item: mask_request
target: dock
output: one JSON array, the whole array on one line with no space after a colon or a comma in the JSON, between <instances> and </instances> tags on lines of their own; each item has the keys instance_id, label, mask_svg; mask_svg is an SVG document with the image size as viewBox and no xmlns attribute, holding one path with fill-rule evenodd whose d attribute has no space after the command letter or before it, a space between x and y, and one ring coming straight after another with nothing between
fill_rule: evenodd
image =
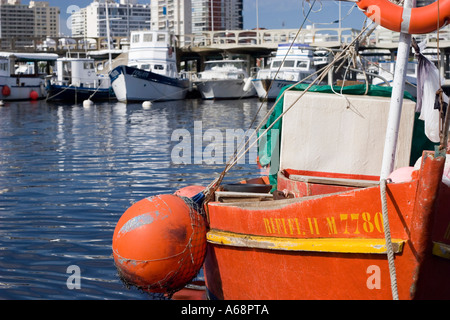
<instances>
[{"instance_id":1,"label":"dock","mask_svg":"<svg viewBox=\"0 0 450 320\"><path fill-rule=\"evenodd\" d=\"M213 57L217 58L226 55L247 55L250 61L250 65L255 65L256 59L270 57L280 43L296 42L307 44L314 48L319 49L337 50L353 41L360 31L352 28L316 28L308 26L301 30L293 29L232 30L203 32L199 34L185 35L177 44L178 61L185 64L185 68L188 68L187 61L196 61L195 66L199 72L204 61ZM78 37L49 37L43 38L31 37L18 39L0 39L0 50L18 52L53 52L61 56L72 55L89 55L99 60L108 58L107 37L90 38ZM383 56L394 58L397 50L399 33L378 27L365 39L358 44L360 54L368 56L372 55ZM440 51L439 55L441 71L446 80L445 85L450 85L450 26L446 26L437 32L421 35L414 35L418 43L427 40L427 54L437 58L436 50L439 46ZM126 55L129 44L128 39L121 37L112 37L112 53L113 59L119 57L122 61Z\"/></svg>"}]
</instances>

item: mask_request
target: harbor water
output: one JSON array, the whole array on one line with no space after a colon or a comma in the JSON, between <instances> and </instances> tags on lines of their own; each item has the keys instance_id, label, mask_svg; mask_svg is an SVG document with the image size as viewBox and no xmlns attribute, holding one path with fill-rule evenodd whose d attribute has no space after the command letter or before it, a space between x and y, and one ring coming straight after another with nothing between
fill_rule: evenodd
<instances>
[{"instance_id":1,"label":"harbor water","mask_svg":"<svg viewBox=\"0 0 450 320\"><path fill-rule=\"evenodd\" d=\"M247 130L261 104L256 98L237 100L207 101L194 99L155 103L148 107L138 104L126 104L115 102L97 103L89 107L44 102L6 102L0 109L0 299L152 299L135 288L127 288L118 277L112 256L112 237L116 223L125 210L135 202L151 195L173 193L178 189L190 185L207 185L223 170L227 155L225 144L226 130ZM234 182L258 173L258 166L248 158L228 173L227 181ZM70 280L74 269L79 271L79 286L73 286ZM261 121L267 108L264 104L256 123ZM211 135L217 137L221 133L225 139L212 142ZM211 149L211 143L216 143L211 157L204 157ZM185 152L181 158L179 151L181 143ZM201 130L201 137L195 137L195 130Z\"/></svg>"}]
</instances>

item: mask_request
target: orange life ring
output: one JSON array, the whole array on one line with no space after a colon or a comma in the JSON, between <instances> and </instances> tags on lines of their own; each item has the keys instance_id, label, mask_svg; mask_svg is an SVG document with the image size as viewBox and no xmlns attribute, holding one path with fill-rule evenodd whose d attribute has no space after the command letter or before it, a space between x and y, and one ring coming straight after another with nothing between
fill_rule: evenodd
<instances>
[{"instance_id":1,"label":"orange life ring","mask_svg":"<svg viewBox=\"0 0 450 320\"><path fill-rule=\"evenodd\" d=\"M432 32L443 26L450 21L450 0L441 0L423 7L411 8L404 8L387 0L359 0L357 3L358 7L373 21L390 30L400 32L411 34L422 34ZM438 17L438 2L439 4L439 18ZM439 28L438 25L438 19L439 21Z\"/></svg>"}]
</instances>

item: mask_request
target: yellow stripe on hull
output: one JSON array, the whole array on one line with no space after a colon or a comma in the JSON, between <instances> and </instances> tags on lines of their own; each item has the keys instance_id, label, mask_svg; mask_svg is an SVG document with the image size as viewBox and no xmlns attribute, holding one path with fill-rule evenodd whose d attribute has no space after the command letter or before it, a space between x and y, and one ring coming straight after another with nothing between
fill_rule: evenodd
<instances>
[{"instance_id":1,"label":"yellow stripe on hull","mask_svg":"<svg viewBox=\"0 0 450 320\"><path fill-rule=\"evenodd\" d=\"M386 253L385 239L371 239L349 238L309 238L305 239L295 238L271 237L232 233L213 229L207 233L207 239L209 243L228 246L274 250L296 251L319 252L342 253L355 253L382 254ZM405 240L394 239L392 240L394 252L398 253L402 252Z\"/></svg>"}]
</instances>

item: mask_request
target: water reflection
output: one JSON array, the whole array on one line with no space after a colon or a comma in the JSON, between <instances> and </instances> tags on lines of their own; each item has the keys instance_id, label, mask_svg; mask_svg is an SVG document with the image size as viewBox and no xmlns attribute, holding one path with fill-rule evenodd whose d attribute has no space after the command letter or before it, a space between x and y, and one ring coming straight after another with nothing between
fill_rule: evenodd
<instances>
[{"instance_id":1,"label":"water reflection","mask_svg":"<svg viewBox=\"0 0 450 320\"><path fill-rule=\"evenodd\" d=\"M111 242L115 225L122 214L132 203L150 195L173 192L179 188L193 184L206 185L223 170L224 164L174 164L171 159L171 151L176 142L170 141L173 131L182 128L194 133L194 121L202 121L203 130L247 129L260 105L257 99L219 102L196 100L156 103L150 108L143 108L141 104L102 103L87 108L72 105L48 104L43 101L8 103L0 109L0 299L149 299L135 289L126 289L117 277L111 253ZM80 266L81 273L81 290L69 290L66 284L68 277L67 268L72 265ZM228 179L234 181L257 171L256 165L245 163L230 172Z\"/></svg>"}]
</instances>

